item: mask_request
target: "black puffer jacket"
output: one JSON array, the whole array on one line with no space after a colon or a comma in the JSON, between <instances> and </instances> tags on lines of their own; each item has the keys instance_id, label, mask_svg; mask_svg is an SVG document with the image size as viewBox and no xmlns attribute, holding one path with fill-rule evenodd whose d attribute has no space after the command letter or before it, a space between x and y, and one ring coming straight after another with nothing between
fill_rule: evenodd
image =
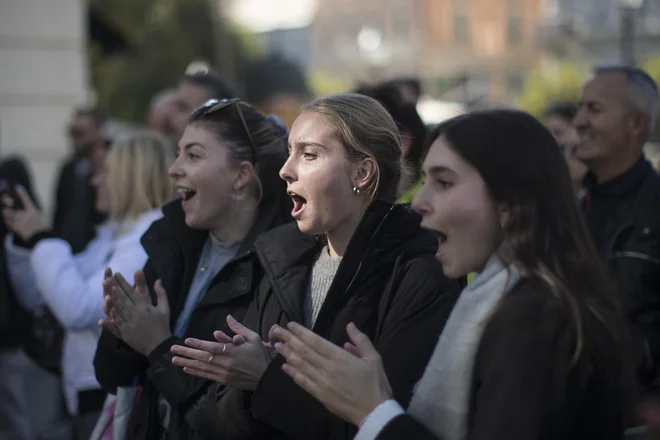
<instances>
[{"instance_id":1,"label":"black puffer jacket","mask_svg":"<svg viewBox=\"0 0 660 440\"><path fill-rule=\"evenodd\" d=\"M414 385L421 376L457 296L458 285L444 276L440 265L435 258L437 243L435 237L420 228L420 219L405 206L373 202L352 238L312 330L339 346L347 341L346 326L351 321L370 337L381 355L396 398L403 404L408 404ZM204 430L205 437L231 440L276 438L305 440L352 439L356 432L355 428L329 412L317 401L300 388L280 370L284 359L280 356L271 363L254 393L214 385L207 394L188 414L189 423ZM256 331L267 341L270 327L275 324L284 325L289 321L304 322L303 305L311 269L323 245L318 239L302 234L294 224L289 224L263 235L254 243L260 265L264 272L258 291L244 318L244 324Z\"/></svg>"},{"instance_id":2,"label":"black puffer jacket","mask_svg":"<svg viewBox=\"0 0 660 440\"><path fill-rule=\"evenodd\" d=\"M184 373L182 368L172 365L170 347L175 344L184 345L184 338L171 337L163 342L146 358L104 330L101 336L94 361L96 376L103 388L112 393L120 386L131 386L137 376L144 388L140 403L134 415L137 432L134 439L155 440L161 438L158 404L159 395L164 397L172 407L167 439L197 439L201 437L185 422L184 418L191 405L199 399L211 382ZM242 317L252 298L252 271L254 264L252 245L258 235L290 220L289 211L290 200L283 192L262 203L257 220L234 258L216 275L203 298L191 316L190 324L185 336L203 339L212 339L213 332L219 329L229 333L225 318L229 313L238 318ZM142 244L149 257L144 271L148 285L152 287L157 279L161 279L170 301L172 329L184 306L208 232L190 229L185 223L185 217L179 200L163 207L164 217L155 222L142 238Z\"/></svg>"}]
</instances>

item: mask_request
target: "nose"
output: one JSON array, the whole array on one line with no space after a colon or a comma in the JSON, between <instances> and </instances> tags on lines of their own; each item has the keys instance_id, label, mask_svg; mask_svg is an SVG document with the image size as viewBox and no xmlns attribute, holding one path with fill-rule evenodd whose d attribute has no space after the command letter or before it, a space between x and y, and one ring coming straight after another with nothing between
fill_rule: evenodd
<instances>
[{"instance_id":1,"label":"nose","mask_svg":"<svg viewBox=\"0 0 660 440\"><path fill-rule=\"evenodd\" d=\"M432 208L428 198L427 191L427 186L428 185L424 184L418 193L414 198L411 204L412 209L417 213L423 216L431 212Z\"/></svg>"},{"instance_id":2,"label":"nose","mask_svg":"<svg viewBox=\"0 0 660 440\"><path fill-rule=\"evenodd\" d=\"M581 106L579 109L572 122L575 128L578 129L582 128L586 126L588 121L585 109Z\"/></svg>"},{"instance_id":3,"label":"nose","mask_svg":"<svg viewBox=\"0 0 660 440\"><path fill-rule=\"evenodd\" d=\"M168 175L169 173L170 178L174 179L182 177L186 174L185 173L180 160L182 156L182 155L177 156L174 161L168 170Z\"/></svg>"},{"instance_id":4,"label":"nose","mask_svg":"<svg viewBox=\"0 0 660 440\"><path fill-rule=\"evenodd\" d=\"M295 181L295 168L292 162L293 156L290 156L280 170L279 173L279 177L288 183Z\"/></svg>"}]
</instances>

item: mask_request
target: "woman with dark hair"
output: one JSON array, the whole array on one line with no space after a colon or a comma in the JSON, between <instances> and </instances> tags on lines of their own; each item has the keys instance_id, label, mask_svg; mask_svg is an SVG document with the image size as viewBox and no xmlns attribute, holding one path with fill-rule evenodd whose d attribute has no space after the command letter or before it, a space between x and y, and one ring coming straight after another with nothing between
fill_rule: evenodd
<instances>
[{"instance_id":1,"label":"woman with dark hair","mask_svg":"<svg viewBox=\"0 0 660 440\"><path fill-rule=\"evenodd\" d=\"M223 101L211 100L193 113L178 146L178 156L168 171L181 198L163 207L164 218L154 223L142 238L142 245L149 258L144 269L135 274L135 288L125 280L134 274L113 274L108 268L104 285L106 320L101 322L104 328L94 362L97 379L108 392L115 393L119 387L143 386L138 406L133 413L135 439L160 439L165 434L169 438L186 439L199 438L200 434L185 419L187 413L212 382L188 375L171 363L170 346L183 343L185 337L209 338L217 328L230 332L224 321L229 313L241 319L252 298L251 293L253 242L259 234L289 221L291 202L287 196L285 183L279 179L278 171L287 159L286 130L277 118L264 116L256 109L237 99Z\"/></svg>"},{"instance_id":2,"label":"woman with dark hair","mask_svg":"<svg viewBox=\"0 0 660 440\"><path fill-rule=\"evenodd\" d=\"M579 191L588 170L587 166L576 158L575 155L579 141L577 133L572 122L577 112L577 105L572 103L562 102L549 104L544 113L543 122L554 137L563 153L566 162L569 168L569 173L575 189Z\"/></svg>"},{"instance_id":3,"label":"woman with dark hair","mask_svg":"<svg viewBox=\"0 0 660 440\"><path fill-rule=\"evenodd\" d=\"M356 439L476 440L583 439L621 439L624 431L633 375L626 356L627 338L617 301L587 234L559 148L550 133L530 115L519 111L493 110L457 117L435 129L429 154L424 162L425 184L412 205L422 216L422 226L434 233L440 245L436 256L448 276L459 276L473 271L479 274L461 294L422 377L418 382L407 413L392 400L388 374L368 337L351 324L346 327L351 342L342 348L295 324L270 330L275 349L287 358L283 370L331 411L360 428Z\"/></svg>"}]
</instances>

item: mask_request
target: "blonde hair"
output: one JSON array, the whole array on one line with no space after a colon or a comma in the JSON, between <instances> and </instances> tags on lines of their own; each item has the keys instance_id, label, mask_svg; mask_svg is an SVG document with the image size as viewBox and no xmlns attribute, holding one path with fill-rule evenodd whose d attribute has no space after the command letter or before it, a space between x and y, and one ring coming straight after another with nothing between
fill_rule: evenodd
<instances>
[{"instance_id":1,"label":"blonde hair","mask_svg":"<svg viewBox=\"0 0 660 440\"><path fill-rule=\"evenodd\" d=\"M369 195L369 200L378 199L393 203L396 199L398 187L402 172L402 144L400 135L394 120L384 107L376 100L363 95L351 93L342 93L319 98L309 103L302 108L302 113L313 112L323 116L334 128L337 139L344 145L349 161L355 163L366 158L371 158L376 164L376 171L375 176L365 190Z\"/></svg>"},{"instance_id":2,"label":"blonde hair","mask_svg":"<svg viewBox=\"0 0 660 440\"><path fill-rule=\"evenodd\" d=\"M150 132L141 132L117 141L112 146L107 156L108 176L108 186L110 202L109 212L110 217L120 221L137 219L141 214L157 208L174 198L174 189L168 174L168 169L174 159L174 147L166 138L158 134Z\"/></svg>"}]
</instances>

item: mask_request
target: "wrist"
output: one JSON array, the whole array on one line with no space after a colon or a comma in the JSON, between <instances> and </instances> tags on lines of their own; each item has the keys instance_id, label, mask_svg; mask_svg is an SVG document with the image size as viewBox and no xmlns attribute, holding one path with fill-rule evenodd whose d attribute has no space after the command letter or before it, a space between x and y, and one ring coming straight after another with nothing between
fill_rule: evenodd
<instances>
[{"instance_id":1,"label":"wrist","mask_svg":"<svg viewBox=\"0 0 660 440\"><path fill-rule=\"evenodd\" d=\"M374 410L387 401L391 399L391 397L382 396L380 400L376 400L367 404L360 408L356 408L355 414L351 418L350 422L356 426L360 426L363 422Z\"/></svg>"},{"instance_id":2,"label":"wrist","mask_svg":"<svg viewBox=\"0 0 660 440\"><path fill-rule=\"evenodd\" d=\"M164 343L169 340L172 336L171 332L167 332L167 334L164 333L150 341L144 345L144 349L142 353L144 356L149 357ZM169 347L167 347L166 351L169 351Z\"/></svg>"}]
</instances>

